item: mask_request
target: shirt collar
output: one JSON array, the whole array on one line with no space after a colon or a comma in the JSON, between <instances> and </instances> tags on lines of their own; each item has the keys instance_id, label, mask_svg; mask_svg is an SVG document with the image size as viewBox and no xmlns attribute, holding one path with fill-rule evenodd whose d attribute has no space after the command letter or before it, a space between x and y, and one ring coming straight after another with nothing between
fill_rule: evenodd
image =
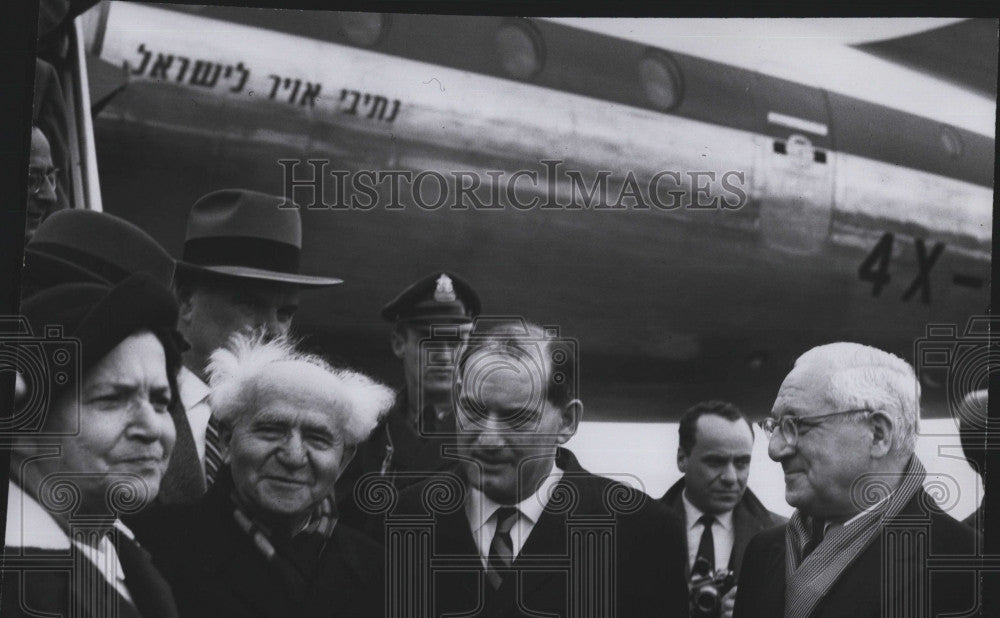
<instances>
[{"instance_id":1,"label":"shirt collar","mask_svg":"<svg viewBox=\"0 0 1000 618\"><path fill-rule=\"evenodd\" d=\"M30 547L51 550L69 550L71 546L70 538L51 515L31 496L12 480L8 483L8 497L7 520L5 535L5 542L8 547Z\"/></svg>"},{"instance_id":2,"label":"shirt collar","mask_svg":"<svg viewBox=\"0 0 1000 618\"><path fill-rule=\"evenodd\" d=\"M535 524L541 516L555 486L563 476L563 471L553 462L550 472L542 481L536 491L515 505L522 515ZM471 486L466 503L466 513L474 532L480 530L502 505L487 496L477 488Z\"/></svg>"},{"instance_id":3,"label":"shirt collar","mask_svg":"<svg viewBox=\"0 0 1000 618\"><path fill-rule=\"evenodd\" d=\"M178 377L178 387L181 401L185 409L189 410L198 405L206 401L210 392L209 386L202 381L198 376L182 365Z\"/></svg>"},{"instance_id":4,"label":"shirt collar","mask_svg":"<svg viewBox=\"0 0 1000 618\"><path fill-rule=\"evenodd\" d=\"M685 489L682 493L682 498L685 510L687 526L689 530L698 524L698 520L705 513L692 504L687 497ZM716 522L724 529L728 531L732 529L733 517L733 510L720 514L714 515Z\"/></svg>"}]
</instances>

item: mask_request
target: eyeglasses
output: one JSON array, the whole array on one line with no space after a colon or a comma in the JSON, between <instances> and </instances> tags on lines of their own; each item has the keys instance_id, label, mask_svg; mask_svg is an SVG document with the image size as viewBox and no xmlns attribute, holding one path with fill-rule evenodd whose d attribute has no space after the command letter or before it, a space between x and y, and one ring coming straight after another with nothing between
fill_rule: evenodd
<instances>
[{"instance_id":1,"label":"eyeglasses","mask_svg":"<svg viewBox=\"0 0 1000 618\"><path fill-rule=\"evenodd\" d=\"M42 190L45 182L49 183L54 189L56 185L56 176L60 170L57 168L50 168L46 170L32 169L28 171L28 190L31 195L38 195Z\"/></svg>"},{"instance_id":2,"label":"eyeglasses","mask_svg":"<svg viewBox=\"0 0 1000 618\"><path fill-rule=\"evenodd\" d=\"M814 427L831 418L846 415L860 413L871 413L870 409L853 409L844 411L809 417L800 417L792 415L785 415L777 419L770 417L757 423L769 437L773 437L774 431L779 430L783 440L790 446L795 446L801 433L805 433L799 427Z\"/></svg>"}]
</instances>

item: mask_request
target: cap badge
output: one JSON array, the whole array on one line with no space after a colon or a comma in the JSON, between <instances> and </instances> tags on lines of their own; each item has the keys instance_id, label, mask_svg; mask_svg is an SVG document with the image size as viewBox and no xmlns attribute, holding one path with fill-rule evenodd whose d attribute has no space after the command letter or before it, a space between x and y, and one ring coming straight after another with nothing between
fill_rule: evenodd
<instances>
[{"instance_id":1,"label":"cap badge","mask_svg":"<svg viewBox=\"0 0 1000 618\"><path fill-rule=\"evenodd\" d=\"M437 279L434 295L434 300L437 302L453 302L456 300L456 296L452 281L447 275L443 274Z\"/></svg>"}]
</instances>

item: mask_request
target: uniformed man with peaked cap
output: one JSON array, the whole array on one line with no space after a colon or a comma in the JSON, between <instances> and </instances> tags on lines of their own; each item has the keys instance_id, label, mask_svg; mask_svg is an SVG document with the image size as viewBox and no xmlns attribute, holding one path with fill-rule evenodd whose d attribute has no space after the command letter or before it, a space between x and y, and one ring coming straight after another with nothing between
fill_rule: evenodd
<instances>
[{"instance_id":1,"label":"uniformed man with peaked cap","mask_svg":"<svg viewBox=\"0 0 1000 618\"><path fill-rule=\"evenodd\" d=\"M397 405L406 404L401 411L411 426L423 433L434 433L447 428L451 418L450 408L450 393L453 376L448 353L467 336L473 319L480 312L480 301L474 290L458 276L447 272L437 272L427 276L410 286L383 308L381 314L384 319L394 323L391 338L393 353L404 363L405 391ZM426 343L421 351L421 341Z\"/></svg>"},{"instance_id":2,"label":"uniformed man with peaked cap","mask_svg":"<svg viewBox=\"0 0 1000 618\"><path fill-rule=\"evenodd\" d=\"M434 472L451 466L441 455L441 447L454 426L451 391L454 374L454 358L457 348L467 337L475 317L480 313L481 305L478 295L468 283L452 272L439 271L429 274L408 287L382 308L381 317L393 324L390 341L393 352L403 363L404 385L387 417L364 444L338 482L336 493L340 517L360 527L366 518L354 500L355 483L364 475L375 472L388 477L397 489L401 489ZM369 521L368 529L381 534Z\"/></svg>"}]
</instances>

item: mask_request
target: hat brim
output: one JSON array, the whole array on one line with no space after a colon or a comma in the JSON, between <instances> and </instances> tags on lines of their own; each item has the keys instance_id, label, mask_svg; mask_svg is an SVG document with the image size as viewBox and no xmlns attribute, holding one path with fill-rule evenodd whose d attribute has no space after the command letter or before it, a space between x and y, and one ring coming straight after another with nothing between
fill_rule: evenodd
<instances>
[{"instance_id":1,"label":"hat brim","mask_svg":"<svg viewBox=\"0 0 1000 618\"><path fill-rule=\"evenodd\" d=\"M30 245L25 247L24 251L26 268L28 272L53 283L72 282L86 282L106 284L110 285L111 281L86 268L68 260L34 249Z\"/></svg>"},{"instance_id":2,"label":"hat brim","mask_svg":"<svg viewBox=\"0 0 1000 618\"><path fill-rule=\"evenodd\" d=\"M178 267L195 271L204 271L239 278L287 283L293 284L306 288L312 288L325 287L342 284L343 280L338 278L322 277L281 272L240 266L210 266L196 265L178 260Z\"/></svg>"},{"instance_id":3,"label":"hat brim","mask_svg":"<svg viewBox=\"0 0 1000 618\"><path fill-rule=\"evenodd\" d=\"M402 323L433 324L470 324L474 321L472 317L450 314L445 314L441 315L426 315L401 317L394 321Z\"/></svg>"}]
</instances>

